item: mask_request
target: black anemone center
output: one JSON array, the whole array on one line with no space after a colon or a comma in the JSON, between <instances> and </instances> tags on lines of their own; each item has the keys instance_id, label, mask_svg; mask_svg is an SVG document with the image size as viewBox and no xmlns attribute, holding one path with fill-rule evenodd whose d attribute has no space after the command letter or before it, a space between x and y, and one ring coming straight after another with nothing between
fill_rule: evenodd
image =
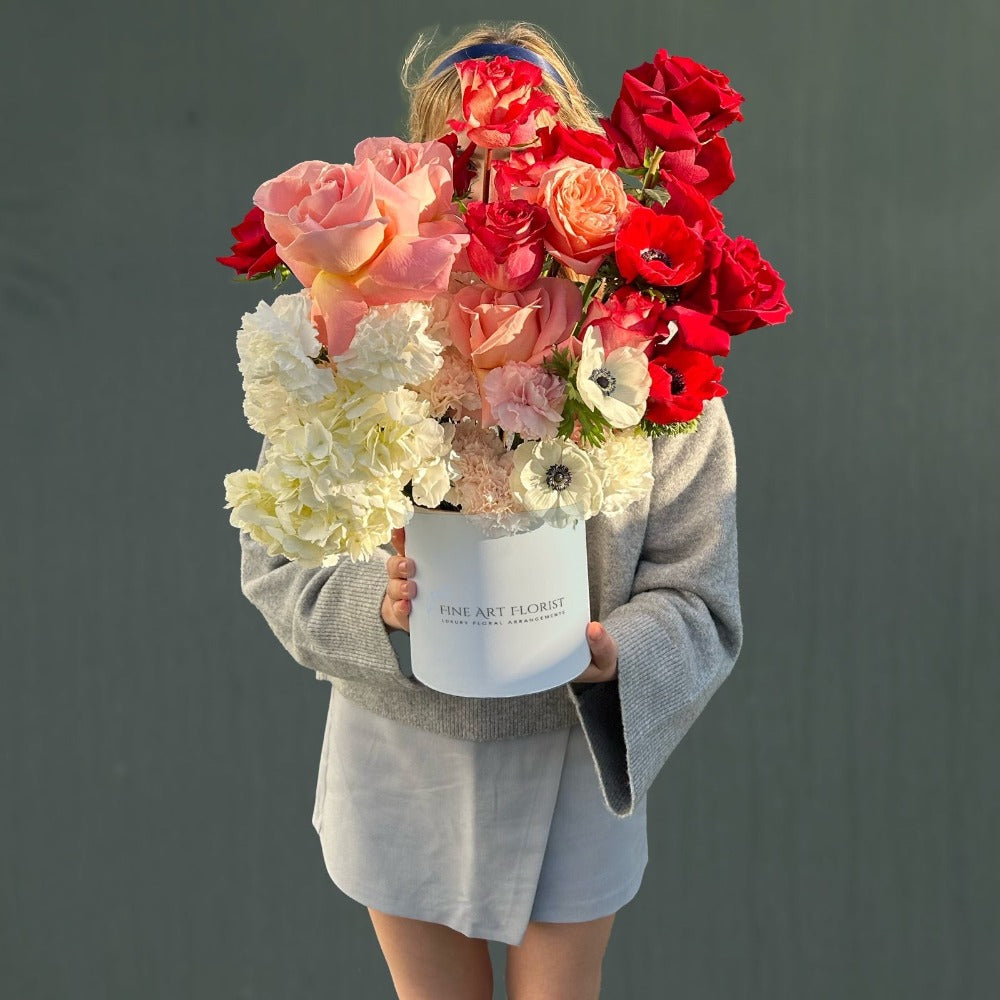
<instances>
[{"instance_id":1,"label":"black anemone center","mask_svg":"<svg viewBox=\"0 0 1000 1000\"><path fill-rule=\"evenodd\" d=\"M662 263L668 267L672 267L673 263L671 257L663 251L652 247L647 247L640 252L640 256L643 260L648 261L653 260Z\"/></svg>"},{"instance_id":2,"label":"black anemone center","mask_svg":"<svg viewBox=\"0 0 1000 1000\"><path fill-rule=\"evenodd\" d=\"M565 464L557 463L548 467L545 477L546 485L550 488L560 491L568 487L572 479L572 474Z\"/></svg>"},{"instance_id":3,"label":"black anemone center","mask_svg":"<svg viewBox=\"0 0 1000 1000\"><path fill-rule=\"evenodd\" d=\"M668 366L665 370L671 375L671 393L674 395L680 395L685 391L686 383L682 373L676 369Z\"/></svg>"},{"instance_id":4,"label":"black anemone center","mask_svg":"<svg viewBox=\"0 0 1000 1000\"><path fill-rule=\"evenodd\" d=\"M610 370L604 366L594 369L589 378L598 385L605 396L610 396L614 391L616 387L616 379Z\"/></svg>"}]
</instances>

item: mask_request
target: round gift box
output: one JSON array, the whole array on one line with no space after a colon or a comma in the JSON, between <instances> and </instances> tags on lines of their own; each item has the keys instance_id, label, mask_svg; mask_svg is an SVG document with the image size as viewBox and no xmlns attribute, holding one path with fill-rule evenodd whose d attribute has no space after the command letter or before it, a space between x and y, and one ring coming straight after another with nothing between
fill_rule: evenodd
<instances>
[{"instance_id":1,"label":"round gift box","mask_svg":"<svg viewBox=\"0 0 1000 1000\"><path fill-rule=\"evenodd\" d=\"M560 525L547 518L527 530L500 533L489 517L414 506L414 514L406 526L405 551L414 564L417 593L411 601L409 624L412 672L418 680L437 691L467 697L511 697L550 689L575 679L590 663L590 650L585 635L590 613L585 521L576 517Z\"/></svg>"}]
</instances>

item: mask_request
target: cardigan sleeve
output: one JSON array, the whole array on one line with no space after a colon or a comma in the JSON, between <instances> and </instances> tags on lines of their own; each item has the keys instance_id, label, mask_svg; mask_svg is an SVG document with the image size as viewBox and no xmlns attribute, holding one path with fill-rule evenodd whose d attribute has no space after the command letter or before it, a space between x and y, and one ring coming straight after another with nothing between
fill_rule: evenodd
<instances>
[{"instance_id":1,"label":"cardigan sleeve","mask_svg":"<svg viewBox=\"0 0 1000 1000\"><path fill-rule=\"evenodd\" d=\"M331 567L308 567L279 555L268 555L267 547L254 539L244 530L240 530L241 562L241 589L245 597L257 608L280 643L298 664L314 671L318 679L337 677L354 680L370 676L372 671L384 674L408 688L423 687L422 683L405 671L396 651L400 644L381 617L381 605L387 583L386 563L392 551L386 547L377 548L370 562L343 560ZM257 463L257 470L263 465L266 449L265 441Z\"/></svg>"},{"instance_id":2,"label":"cardigan sleeve","mask_svg":"<svg viewBox=\"0 0 1000 1000\"><path fill-rule=\"evenodd\" d=\"M607 807L619 817L630 816L668 758L735 664L743 639L738 580L735 453L732 432L721 396L706 401L698 428L692 433L654 438L653 485L643 544L628 602L605 614L602 623L619 646L618 675L610 681L570 686L601 777Z\"/></svg>"}]
</instances>

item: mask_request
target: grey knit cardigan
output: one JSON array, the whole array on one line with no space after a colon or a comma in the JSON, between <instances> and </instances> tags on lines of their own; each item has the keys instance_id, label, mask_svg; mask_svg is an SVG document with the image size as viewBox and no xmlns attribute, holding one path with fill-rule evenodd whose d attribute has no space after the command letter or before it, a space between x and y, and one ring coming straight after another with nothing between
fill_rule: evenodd
<instances>
[{"instance_id":1,"label":"grey knit cardigan","mask_svg":"<svg viewBox=\"0 0 1000 1000\"><path fill-rule=\"evenodd\" d=\"M609 682L569 683L543 692L504 698L468 698L440 693L411 676L407 655L408 633L388 629L380 613L387 580L385 562L395 551L388 543L368 562L342 561L334 567L309 568L275 555L241 530L241 589L294 660L334 685L338 692L380 715L438 733L470 740L496 740L582 724L608 811L619 817L630 816L669 756L735 664L743 641L738 581L735 454L732 432L721 396L706 401L697 431L653 439L653 485L650 495L614 516L599 514L586 521L591 618L601 622L619 646L618 676Z\"/></svg>"}]
</instances>

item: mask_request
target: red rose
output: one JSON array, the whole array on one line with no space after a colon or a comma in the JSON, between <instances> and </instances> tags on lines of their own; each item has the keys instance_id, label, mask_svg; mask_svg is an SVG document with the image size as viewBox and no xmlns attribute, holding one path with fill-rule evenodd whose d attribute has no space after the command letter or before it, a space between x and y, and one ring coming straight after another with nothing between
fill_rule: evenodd
<instances>
[{"instance_id":1,"label":"red rose","mask_svg":"<svg viewBox=\"0 0 1000 1000\"><path fill-rule=\"evenodd\" d=\"M704 240L679 216L641 206L632 210L618 229L615 240L615 258L619 271L626 281L632 281L639 277L655 286L678 286L692 280L701 273L704 263Z\"/></svg>"},{"instance_id":2,"label":"red rose","mask_svg":"<svg viewBox=\"0 0 1000 1000\"><path fill-rule=\"evenodd\" d=\"M689 60L678 60L660 49L652 64L646 63L624 74L621 91L609 118L599 119L623 166L632 168L642 165L647 151L658 147L666 151L660 165L662 170L694 186L707 198L717 197L734 181L729 144L716 132L727 123L743 118L737 108L743 97L728 87L728 79ZM713 79L717 88L715 100L710 93Z\"/></svg>"},{"instance_id":3,"label":"red rose","mask_svg":"<svg viewBox=\"0 0 1000 1000\"><path fill-rule=\"evenodd\" d=\"M544 248L542 235L549 221L545 208L522 199L492 202L488 204L478 201L471 201L464 217L471 239L467 251L470 266L488 285L503 291L518 291L528 286L539 276L544 263Z\"/></svg>"},{"instance_id":4,"label":"red rose","mask_svg":"<svg viewBox=\"0 0 1000 1000\"><path fill-rule=\"evenodd\" d=\"M467 195L476 173L476 168L472 163L472 159L477 147L474 142L469 142L463 150L459 150L457 133L449 132L437 140L448 146L452 152L453 160L453 187L454 197L461 198Z\"/></svg>"},{"instance_id":5,"label":"red rose","mask_svg":"<svg viewBox=\"0 0 1000 1000\"><path fill-rule=\"evenodd\" d=\"M543 79L542 70L533 64L502 55L489 60L465 60L456 64L462 87L462 112L465 119L448 119L447 124L458 132L467 132L470 140L486 148L500 148L527 144L535 140L538 125L536 119L543 112L554 115L560 107L556 100L539 89Z\"/></svg>"},{"instance_id":6,"label":"red rose","mask_svg":"<svg viewBox=\"0 0 1000 1000\"><path fill-rule=\"evenodd\" d=\"M761 256L758 246L750 238L739 236L732 238L726 237L721 246L722 254L718 270L717 296L719 303L718 320L735 335L750 329L782 323L792 311L784 294L785 282L768 261Z\"/></svg>"},{"instance_id":7,"label":"red rose","mask_svg":"<svg viewBox=\"0 0 1000 1000\"><path fill-rule=\"evenodd\" d=\"M231 246L232 255L228 257L216 257L217 262L234 269L239 274L244 274L249 278L269 274L282 263L277 253L275 240L271 237L264 225L264 212L256 206L249 210L240 224L230 229L237 242Z\"/></svg>"},{"instance_id":8,"label":"red rose","mask_svg":"<svg viewBox=\"0 0 1000 1000\"><path fill-rule=\"evenodd\" d=\"M739 106L744 100L743 95L733 89L727 76L720 71L709 68L687 57L669 55L666 49L661 48L654 57L652 65L648 63L630 72L640 76L648 86L665 94L678 105L691 122L701 140L707 140L733 122L744 120Z\"/></svg>"},{"instance_id":9,"label":"red rose","mask_svg":"<svg viewBox=\"0 0 1000 1000\"><path fill-rule=\"evenodd\" d=\"M622 162L626 166L639 166L642 162L644 151L658 145L662 148L669 148L655 138L672 127L657 120L662 118L676 126L681 118L689 124L699 143L709 142L726 126L743 118L739 109L744 97L734 90L725 75L684 57L671 57L665 49L659 49L653 60L625 72L620 93L610 120L600 119L612 142L620 145L620 154L634 162Z\"/></svg>"},{"instance_id":10,"label":"red rose","mask_svg":"<svg viewBox=\"0 0 1000 1000\"><path fill-rule=\"evenodd\" d=\"M674 336L668 343L654 345L648 368L652 380L644 417L654 423L663 424L692 420L702 412L705 400L727 394L726 388L719 383L724 370L715 364L710 355L683 347Z\"/></svg>"},{"instance_id":11,"label":"red rose","mask_svg":"<svg viewBox=\"0 0 1000 1000\"><path fill-rule=\"evenodd\" d=\"M611 144L605 135L556 123L553 127L541 127L537 133L537 143L525 149L512 151L507 159L496 164L494 183L498 196L507 198L520 196L513 188L536 187L542 174L561 159L568 157L606 169L616 169L617 157Z\"/></svg>"},{"instance_id":12,"label":"red rose","mask_svg":"<svg viewBox=\"0 0 1000 1000\"><path fill-rule=\"evenodd\" d=\"M734 336L751 329L783 322L792 311L784 293L785 283L769 262L764 259L754 241L744 236L731 237L719 232L706 246L706 267L700 279L690 289L684 300L700 309L715 313L715 323Z\"/></svg>"}]
</instances>

